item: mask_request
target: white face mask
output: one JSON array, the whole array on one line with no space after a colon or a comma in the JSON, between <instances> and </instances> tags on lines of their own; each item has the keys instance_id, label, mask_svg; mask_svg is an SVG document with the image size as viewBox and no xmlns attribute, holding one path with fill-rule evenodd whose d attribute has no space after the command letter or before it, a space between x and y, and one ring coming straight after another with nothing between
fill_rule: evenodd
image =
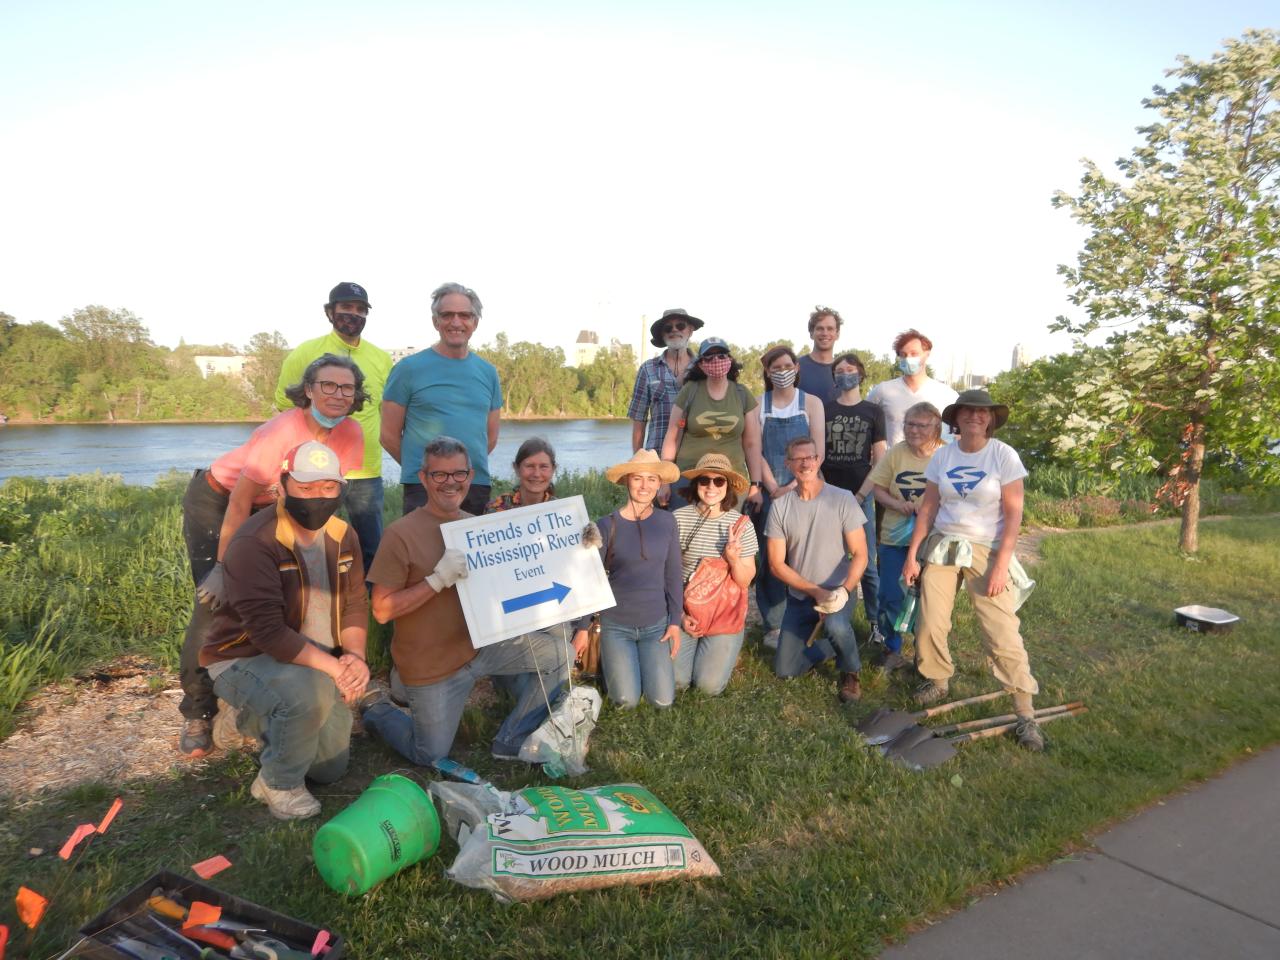
<instances>
[{"instance_id":1,"label":"white face mask","mask_svg":"<svg viewBox=\"0 0 1280 960\"><path fill-rule=\"evenodd\" d=\"M674 351L681 351L685 349L689 342L689 335L683 335L671 334L664 338L667 348Z\"/></svg>"}]
</instances>

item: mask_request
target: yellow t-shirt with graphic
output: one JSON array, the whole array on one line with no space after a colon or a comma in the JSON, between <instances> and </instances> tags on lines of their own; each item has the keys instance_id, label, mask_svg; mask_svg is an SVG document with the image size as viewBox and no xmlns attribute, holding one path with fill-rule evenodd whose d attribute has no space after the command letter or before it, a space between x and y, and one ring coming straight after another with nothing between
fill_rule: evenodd
<instances>
[{"instance_id":1,"label":"yellow t-shirt with graphic","mask_svg":"<svg viewBox=\"0 0 1280 960\"><path fill-rule=\"evenodd\" d=\"M893 495L902 499L916 501L924 495L926 482L924 474L925 468L936 450L922 457L915 455L905 440L893 445L889 452L871 469L870 478L873 484L885 487ZM878 537L879 542L889 545L904 546L910 541L910 522L914 518L885 507Z\"/></svg>"}]
</instances>

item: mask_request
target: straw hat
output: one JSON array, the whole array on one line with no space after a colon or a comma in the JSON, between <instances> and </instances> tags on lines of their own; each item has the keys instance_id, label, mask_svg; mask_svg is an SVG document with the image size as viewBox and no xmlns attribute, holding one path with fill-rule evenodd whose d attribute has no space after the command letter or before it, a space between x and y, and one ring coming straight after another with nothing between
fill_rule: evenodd
<instances>
[{"instance_id":1,"label":"straw hat","mask_svg":"<svg viewBox=\"0 0 1280 960\"><path fill-rule=\"evenodd\" d=\"M733 469L731 462L725 455L717 453L710 453L701 457L694 468L682 472L681 477L692 480L703 475L721 475L727 478L732 489L740 495L748 489L749 485L748 479Z\"/></svg>"},{"instance_id":2,"label":"straw hat","mask_svg":"<svg viewBox=\"0 0 1280 960\"><path fill-rule=\"evenodd\" d=\"M679 477L679 469L675 463L661 460L656 452L650 449L641 449L633 454L630 460L607 468L605 472L606 478L611 482L620 483L629 475L635 473L655 473L663 483L674 483Z\"/></svg>"},{"instance_id":3,"label":"straw hat","mask_svg":"<svg viewBox=\"0 0 1280 960\"><path fill-rule=\"evenodd\" d=\"M983 408L990 409L992 414L990 432L994 434L1009 418L1009 408L1005 405L995 403L987 391L974 388L960 393L955 402L947 406L942 413L942 419L952 431L956 431L956 415L960 407Z\"/></svg>"}]
</instances>

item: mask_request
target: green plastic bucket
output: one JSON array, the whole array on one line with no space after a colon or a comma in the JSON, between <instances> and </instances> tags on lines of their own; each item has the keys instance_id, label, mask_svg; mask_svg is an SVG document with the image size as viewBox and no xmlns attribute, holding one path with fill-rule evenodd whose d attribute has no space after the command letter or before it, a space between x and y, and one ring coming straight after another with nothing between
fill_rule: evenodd
<instances>
[{"instance_id":1,"label":"green plastic bucket","mask_svg":"<svg viewBox=\"0 0 1280 960\"><path fill-rule=\"evenodd\" d=\"M325 882L335 891L352 896L361 895L405 867L431 856L439 848L440 826L434 805L426 792L410 779L394 773L377 777L361 796L319 829L313 840L313 854L316 866Z\"/></svg>"}]
</instances>

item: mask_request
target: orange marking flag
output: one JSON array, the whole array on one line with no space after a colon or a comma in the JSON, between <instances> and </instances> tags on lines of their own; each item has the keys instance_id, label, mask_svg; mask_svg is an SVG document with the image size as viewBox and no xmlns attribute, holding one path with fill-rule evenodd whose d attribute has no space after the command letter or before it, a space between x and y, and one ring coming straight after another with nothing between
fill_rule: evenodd
<instances>
[{"instance_id":1,"label":"orange marking flag","mask_svg":"<svg viewBox=\"0 0 1280 960\"><path fill-rule=\"evenodd\" d=\"M65 860L69 860L76 846L85 838L97 832L97 828L92 824L80 824L73 832L59 852L59 856Z\"/></svg>"},{"instance_id":2,"label":"orange marking flag","mask_svg":"<svg viewBox=\"0 0 1280 960\"><path fill-rule=\"evenodd\" d=\"M34 930L41 920L48 905L48 900L38 893L24 886L20 886L15 901L19 919L30 928Z\"/></svg>"},{"instance_id":3,"label":"orange marking flag","mask_svg":"<svg viewBox=\"0 0 1280 960\"><path fill-rule=\"evenodd\" d=\"M208 879L220 872L231 867L232 863L223 855L218 855L193 865L192 870L202 879Z\"/></svg>"},{"instance_id":4,"label":"orange marking flag","mask_svg":"<svg viewBox=\"0 0 1280 960\"><path fill-rule=\"evenodd\" d=\"M0 924L0 960L3 960L9 935L9 930L7 926L3 924Z\"/></svg>"},{"instance_id":5,"label":"orange marking flag","mask_svg":"<svg viewBox=\"0 0 1280 960\"><path fill-rule=\"evenodd\" d=\"M95 829L100 834L104 834L122 807L122 802L121 798L117 797L110 807L102 820Z\"/></svg>"},{"instance_id":6,"label":"orange marking flag","mask_svg":"<svg viewBox=\"0 0 1280 960\"><path fill-rule=\"evenodd\" d=\"M183 929L216 923L221 918L221 907L212 905L199 901L194 901L191 905L186 919L183 924Z\"/></svg>"}]
</instances>

